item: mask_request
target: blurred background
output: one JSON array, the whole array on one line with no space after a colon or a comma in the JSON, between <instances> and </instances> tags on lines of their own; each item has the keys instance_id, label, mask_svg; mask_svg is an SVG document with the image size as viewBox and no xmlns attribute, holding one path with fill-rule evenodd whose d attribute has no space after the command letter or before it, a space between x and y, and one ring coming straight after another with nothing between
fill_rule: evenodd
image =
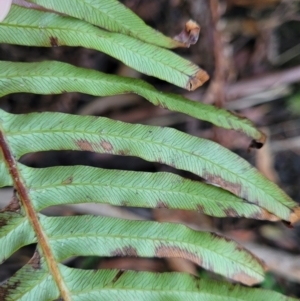
<instances>
[{"instance_id":1,"label":"blurred background","mask_svg":"<svg viewBox=\"0 0 300 301\"><path fill-rule=\"evenodd\" d=\"M141 17L146 23L167 35L174 36L180 32L188 20L193 19L201 25L201 31L198 43L188 49L177 49L175 52L199 65L208 72L211 78L207 84L193 92L189 92L157 79L143 75L108 56L93 50L67 47L45 48L22 47L0 44L0 60L31 62L47 60L56 60L113 74L144 79L161 91L177 93L191 99L231 110L250 119L268 135L268 141L262 149L248 151L250 140L242 134L217 128L182 114L156 107L134 94L99 98L77 93L44 96L29 94L19 94L9 95L0 99L0 108L12 113L26 113L40 111L55 111L76 114L102 116L127 122L172 127L196 136L212 139L235 152L257 167L264 175L276 183L296 201L300 202L300 19L300 0L124 0L123 3ZM230 218L217 219L189 211L159 209L151 210L135 208L124 208L93 204L48 207L43 213L49 215L64 215L95 214L135 219L146 219L184 223L195 229L217 231L240 242L266 261L270 269L265 281L259 286L281 292L290 296L300 297L300 225L290 228L283 224L244 219ZM104 168L143 171L170 171L192 179L197 177L162 164L147 162L137 158L82 152L59 151L29 154L22 158L21 162L33 167L81 164ZM183 271L209 278L218 279L222 278L197 267L188 261L173 259L75 257L68 260L67 265L84 269L113 268L147 270L159 272L168 271ZM31 245L19 250L0 267L0 281L5 280L26 263L33 254L35 246ZM12 198L12 189L1 189L0 194L0 208L4 208Z\"/></svg>"}]
</instances>

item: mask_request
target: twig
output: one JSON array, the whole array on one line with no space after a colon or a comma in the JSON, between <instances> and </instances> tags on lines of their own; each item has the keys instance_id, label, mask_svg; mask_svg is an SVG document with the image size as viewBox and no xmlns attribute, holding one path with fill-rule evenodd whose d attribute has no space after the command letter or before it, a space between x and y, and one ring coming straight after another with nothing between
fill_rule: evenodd
<instances>
[{"instance_id":1,"label":"twig","mask_svg":"<svg viewBox=\"0 0 300 301\"><path fill-rule=\"evenodd\" d=\"M224 95L224 90L226 79L226 74L227 70L226 65L226 59L224 55L224 47L221 35L217 28L218 23L220 18L219 11L219 0L210 0L211 24L211 28L213 44L213 48L215 64L214 73L213 77L206 94L204 98L204 102L209 103L215 103L215 106L222 107L225 100Z\"/></svg>"},{"instance_id":2,"label":"twig","mask_svg":"<svg viewBox=\"0 0 300 301\"><path fill-rule=\"evenodd\" d=\"M239 81L238 82L227 86L225 90L227 100L232 100L243 97L262 92L280 85L291 84L300 81L300 66L299 66L281 71L271 73Z\"/></svg>"},{"instance_id":3,"label":"twig","mask_svg":"<svg viewBox=\"0 0 300 301\"><path fill-rule=\"evenodd\" d=\"M271 142L271 148L273 152L279 152L287 150L296 149L300 149L300 137L298 136L299 137L295 137L282 140L274 141Z\"/></svg>"}]
</instances>

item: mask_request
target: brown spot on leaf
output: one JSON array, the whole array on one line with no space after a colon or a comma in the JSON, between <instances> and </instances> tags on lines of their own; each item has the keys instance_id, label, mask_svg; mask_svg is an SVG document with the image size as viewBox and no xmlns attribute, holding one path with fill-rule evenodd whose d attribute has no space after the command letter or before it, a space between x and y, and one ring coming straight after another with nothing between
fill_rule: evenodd
<instances>
[{"instance_id":1,"label":"brown spot on leaf","mask_svg":"<svg viewBox=\"0 0 300 301\"><path fill-rule=\"evenodd\" d=\"M211 174L207 172L204 172L202 176L210 183L218 185L223 188L230 191L231 192L236 195L241 196L242 187L241 184L236 183L232 183L228 181L227 181L219 176Z\"/></svg>"},{"instance_id":2,"label":"brown spot on leaf","mask_svg":"<svg viewBox=\"0 0 300 301\"><path fill-rule=\"evenodd\" d=\"M34 270L37 270L41 268L40 257L40 255L38 251L35 251L34 255L33 256L28 263Z\"/></svg>"},{"instance_id":3,"label":"brown spot on leaf","mask_svg":"<svg viewBox=\"0 0 300 301\"><path fill-rule=\"evenodd\" d=\"M200 27L197 23L192 20L189 20L185 25L185 27L178 35L174 37L174 40L178 41L184 45L185 47L189 47L190 45L194 45L198 40L199 35L200 31Z\"/></svg>"},{"instance_id":4,"label":"brown spot on leaf","mask_svg":"<svg viewBox=\"0 0 300 301\"><path fill-rule=\"evenodd\" d=\"M232 243L232 240L225 236L222 236L216 233L212 232L209 234L214 238L220 240L225 240L225 241L230 243L231 241Z\"/></svg>"},{"instance_id":5,"label":"brown spot on leaf","mask_svg":"<svg viewBox=\"0 0 300 301\"><path fill-rule=\"evenodd\" d=\"M262 281L264 279L258 279L254 277L249 275L242 271L238 272L231 276L229 275L230 278L238 282L251 286L256 284Z\"/></svg>"},{"instance_id":6,"label":"brown spot on leaf","mask_svg":"<svg viewBox=\"0 0 300 301\"><path fill-rule=\"evenodd\" d=\"M80 150L85 151L92 151L94 150L91 143L88 141L84 139L80 139L80 140L75 141L76 145L78 146Z\"/></svg>"},{"instance_id":7,"label":"brown spot on leaf","mask_svg":"<svg viewBox=\"0 0 300 301\"><path fill-rule=\"evenodd\" d=\"M113 147L111 143L107 141L104 140L100 142L101 147L105 150L103 151L110 152L113 150Z\"/></svg>"},{"instance_id":8,"label":"brown spot on leaf","mask_svg":"<svg viewBox=\"0 0 300 301\"><path fill-rule=\"evenodd\" d=\"M8 220L9 219L0 217L0 228L1 228L7 225L8 221ZM2 212L1 210L0 212Z\"/></svg>"},{"instance_id":9,"label":"brown spot on leaf","mask_svg":"<svg viewBox=\"0 0 300 301\"><path fill-rule=\"evenodd\" d=\"M121 249L119 248L112 252L111 255L112 256L118 256L122 257L126 256L137 257L138 255L136 249L130 246L126 246Z\"/></svg>"},{"instance_id":10,"label":"brown spot on leaf","mask_svg":"<svg viewBox=\"0 0 300 301\"><path fill-rule=\"evenodd\" d=\"M69 177L63 181L62 182L63 185L68 185L72 183L73 181L73 176L71 176Z\"/></svg>"},{"instance_id":11,"label":"brown spot on leaf","mask_svg":"<svg viewBox=\"0 0 300 301\"><path fill-rule=\"evenodd\" d=\"M189 251L184 248L182 248L175 246L171 246L161 245L155 249L155 256L161 258L168 257L179 258L183 258L191 261L199 265L203 264L202 263L202 260L198 255L193 253Z\"/></svg>"},{"instance_id":12,"label":"brown spot on leaf","mask_svg":"<svg viewBox=\"0 0 300 301\"><path fill-rule=\"evenodd\" d=\"M0 212L15 212L19 210L20 209L20 205L19 200L17 196L15 190L14 193L12 197L10 202L4 209L0 210Z\"/></svg>"},{"instance_id":13,"label":"brown spot on leaf","mask_svg":"<svg viewBox=\"0 0 300 301\"><path fill-rule=\"evenodd\" d=\"M16 281L10 281L3 284L0 288L0 300L2 301L11 300L11 294L15 292L18 287L20 286L21 282L21 280L19 279Z\"/></svg>"},{"instance_id":14,"label":"brown spot on leaf","mask_svg":"<svg viewBox=\"0 0 300 301\"><path fill-rule=\"evenodd\" d=\"M160 200L157 202L157 203L156 207L154 207L159 209L160 208L164 208L168 209L169 207L166 203Z\"/></svg>"},{"instance_id":15,"label":"brown spot on leaf","mask_svg":"<svg viewBox=\"0 0 300 301\"><path fill-rule=\"evenodd\" d=\"M237 211L235 209L231 208L228 208L223 210L227 217L238 217L239 215Z\"/></svg>"},{"instance_id":16,"label":"brown spot on leaf","mask_svg":"<svg viewBox=\"0 0 300 301\"><path fill-rule=\"evenodd\" d=\"M59 46L58 42L58 38L53 36L50 36L50 45L53 47L58 47Z\"/></svg>"},{"instance_id":17,"label":"brown spot on leaf","mask_svg":"<svg viewBox=\"0 0 300 301\"><path fill-rule=\"evenodd\" d=\"M193 280L195 286L199 291L200 289L200 285L201 279L199 279L197 275L199 274L194 274L196 275L190 275L190 279Z\"/></svg>"},{"instance_id":18,"label":"brown spot on leaf","mask_svg":"<svg viewBox=\"0 0 300 301\"><path fill-rule=\"evenodd\" d=\"M124 156L128 156L130 154L130 150L128 149L123 149L125 150L120 150L118 151L118 155Z\"/></svg>"},{"instance_id":19,"label":"brown spot on leaf","mask_svg":"<svg viewBox=\"0 0 300 301\"><path fill-rule=\"evenodd\" d=\"M242 246L238 244L238 245L235 246L235 250L239 252L241 252L245 251L245 248Z\"/></svg>"},{"instance_id":20,"label":"brown spot on leaf","mask_svg":"<svg viewBox=\"0 0 300 301\"><path fill-rule=\"evenodd\" d=\"M280 218L266 210L267 209L260 208L260 209L249 216L249 218L251 218L259 220L263 220L276 221L280 220Z\"/></svg>"},{"instance_id":21,"label":"brown spot on leaf","mask_svg":"<svg viewBox=\"0 0 300 301\"><path fill-rule=\"evenodd\" d=\"M0 214L0 228L4 227L9 224L11 219L14 219L18 214L21 218L22 217L24 216L19 213L15 214L17 213L13 211L10 211L14 213L12 213ZM0 211L0 213L7 211L6 210L6 208L5 208Z\"/></svg>"}]
</instances>

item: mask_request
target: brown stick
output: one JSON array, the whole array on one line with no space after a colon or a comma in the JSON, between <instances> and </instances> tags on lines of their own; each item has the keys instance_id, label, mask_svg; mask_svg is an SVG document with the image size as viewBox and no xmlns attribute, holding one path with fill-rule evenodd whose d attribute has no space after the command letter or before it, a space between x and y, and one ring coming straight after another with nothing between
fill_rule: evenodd
<instances>
[{"instance_id":1,"label":"brown stick","mask_svg":"<svg viewBox=\"0 0 300 301\"><path fill-rule=\"evenodd\" d=\"M289 84L300 81L300 66L291 68L282 71L274 72L255 77L249 79L241 80L233 84L229 85L225 88L226 98L229 100L233 100L238 98L265 91L270 88L285 84Z\"/></svg>"},{"instance_id":2,"label":"brown stick","mask_svg":"<svg viewBox=\"0 0 300 301\"><path fill-rule=\"evenodd\" d=\"M49 239L47 236L40 223L38 215L34 208L29 195L25 184L19 171L17 161L14 156L5 137L5 133L1 129L0 134L0 151L2 155L7 168L13 181L14 187L18 195L19 199L23 206L24 211L34 231L41 251L48 267L49 271L60 293L60 296L66 301L71 301L70 292L64 280L53 253L50 246ZM40 255L36 251L35 255L32 260L32 262L36 262Z\"/></svg>"},{"instance_id":3,"label":"brown stick","mask_svg":"<svg viewBox=\"0 0 300 301\"><path fill-rule=\"evenodd\" d=\"M214 59L215 63L214 74L211 82L204 98L204 102L209 103L215 103L215 106L222 107L225 100L224 93L224 89L226 81L226 70L227 72L226 63L226 59L224 56L224 47L221 34L218 30L217 27L220 18L219 9L219 0L209 0L211 16L211 35L212 35Z\"/></svg>"}]
</instances>

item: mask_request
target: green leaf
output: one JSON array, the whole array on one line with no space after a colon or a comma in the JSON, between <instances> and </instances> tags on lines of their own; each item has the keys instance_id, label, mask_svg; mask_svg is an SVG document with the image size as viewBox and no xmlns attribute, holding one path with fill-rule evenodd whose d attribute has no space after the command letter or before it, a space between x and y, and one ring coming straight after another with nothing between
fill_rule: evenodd
<instances>
[{"instance_id":1,"label":"green leaf","mask_svg":"<svg viewBox=\"0 0 300 301\"><path fill-rule=\"evenodd\" d=\"M11 186L13 185L13 182L11 177L8 171L6 166L1 152L0 153L0 187Z\"/></svg>"},{"instance_id":2,"label":"green leaf","mask_svg":"<svg viewBox=\"0 0 300 301\"><path fill-rule=\"evenodd\" d=\"M236 217L243 217L262 219L277 220L276 216L272 215L260 207L254 204L250 204L226 191L214 186L199 182L188 180L173 174L167 173L154 173L138 172L115 170L108 170L83 166L61 167L55 167L39 169L35 168L30 168L18 163L18 167L24 178L29 191L29 196L36 211L39 211L47 207L64 204L85 203L106 203L118 206L126 206L150 208L166 208L191 210L195 210L212 216L221 217L231 216Z\"/></svg>"},{"instance_id":3,"label":"green leaf","mask_svg":"<svg viewBox=\"0 0 300 301\"><path fill-rule=\"evenodd\" d=\"M261 263L256 257L236 243L213 233L195 231L181 225L143 221L133 221L95 216L47 217L40 215L39 220L44 231L44 235L47 239L55 261L60 262L73 256L100 256L104 257L111 256L155 257L162 258L166 257L185 258L204 268L234 280L250 285L260 282L264 279L264 269ZM36 238L27 226L23 234L24 238L19 235L25 220L18 217L10 218L9 237L6 230L3 234L8 238L13 236L19 246L36 242ZM0 250L1 258L6 258L9 251L16 251L12 247L8 250Z\"/></svg>"},{"instance_id":4,"label":"green leaf","mask_svg":"<svg viewBox=\"0 0 300 301\"><path fill-rule=\"evenodd\" d=\"M175 94L165 93L158 91L152 86L142 80L116 76L106 74L92 70L75 67L71 65L58 62L24 63L17 63L0 61L0 96L6 95L11 93L24 92L43 94L56 94L64 92L78 92L85 93L97 96L106 96L133 92L142 96L155 105L161 106L170 110L184 113L199 119L208 121L218 126L243 132L257 141L264 142L265 138L264 134L255 128L251 121L237 116L225 110L197 102L191 101L181 96Z\"/></svg>"},{"instance_id":5,"label":"green leaf","mask_svg":"<svg viewBox=\"0 0 300 301\"><path fill-rule=\"evenodd\" d=\"M116 0L103 0L99 1L85 0L66 0L62 1L58 0L30 0L30 2L35 3L49 9L83 20L106 29L109 31L116 32L131 36L148 43L167 48L185 47L190 45L185 45L180 42L165 36L156 30L146 25L142 19L141 19L129 9L118 1Z\"/></svg>"},{"instance_id":6,"label":"green leaf","mask_svg":"<svg viewBox=\"0 0 300 301\"><path fill-rule=\"evenodd\" d=\"M95 276L96 280L93 282L86 281L86 293L81 294L77 288L78 296L74 300L78 301L86 295L92 296L90 300L109 300L120 297L121 300L134 300L151 301L149 300L163 301L170 300L168 301L186 300L197 301L199 300L212 301L220 300L225 301L242 300L247 301L247 300L264 301L269 298L273 301L291 301L296 299L285 297L277 293L271 292L265 290L251 289L236 285L236 287L227 283L220 283L212 281L197 279L191 276L177 273L169 273L159 274L143 272L126 272L122 274L117 271L97 271ZM87 276L83 279L90 279L93 272L89 271L79 271L73 270L69 272L66 268L66 273L71 276L67 279L72 279L73 287L81 278ZM105 282L100 280L106 278Z\"/></svg>"},{"instance_id":7,"label":"green leaf","mask_svg":"<svg viewBox=\"0 0 300 301\"><path fill-rule=\"evenodd\" d=\"M0 286L0 295L3 301L30 301L28 300L49 301L58 300L60 296L59 290L52 276L49 272L47 265L43 256L40 256L40 251L38 247L38 251L36 251L32 259L15 274ZM66 268L62 266L62 270Z\"/></svg>"},{"instance_id":8,"label":"green leaf","mask_svg":"<svg viewBox=\"0 0 300 301\"><path fill-rule=\"evenodd\" d=\"M35 235L31 226L28 220L22 215L18 213L12 212L2 212L0 215L0 264L4 261L16 251L22 247L30 244L36 241Z\"/></svg>"},{"instance_id":9,"label":"green leaf","mask_svg":"<svg viewBox=\"0 0 300 301\"><path fill-rule=\"evenodd\" d=\"M113 33L97 28L90 24L74 18L60 16L55 14L17 7L13 5L11 10L6 18L0 25L0 42L5 43L32 46L52 47L65 45L70 46L80 46L97 50L108 54L120 60L129 66L143 73L154 76L189 90L193 90L204 83L208 78L207 73L194 64L184 59L168 50L149 44L128 36L116 33Z\"/></svg>"},{"instance_id":10,"label":"green leaf","mask_svg":"<svg viewBox=\"0 0 300 301\"><path fill-rule=\"evenodd\" d=\"M208 140L194 137L170 128L163 128L151 126L126 124L122 122L107 119L88 116L75 116L58 113L36 113L24 115L12 115L0 110L0 118L8 142L16 158L31 152L54 150L78 150L123 155L137 156L146 160L167 164L176 168L192 172L206 179L211 183L216 184L247 200L264 208L273 214L285 220L294 222L298 219L299 211L298 205L273 183L268 180L246 161L218 144Z\"/></svg>"},{"instance_id":11,"label":"green leaf","mask_svg":"<svg viewBox=\"0 0 300 301\"><path fill-rule=\"evenodd\" d=\"M161 274L146 272L138 272L128 271L122 272L115 270L102 270L94 271L73 269L62 265L58 265L60 270L70 291L69 295L73 301L80 301L84 300L95 301L101 300L105 301L118 300L130 301L134 300L147 301L185 301L183 300L196 301L202 300L209 301L264 301L268 300L277 301L295 301L298 299L286 297L278 293L266 290L249 288L238 285L234 285L224 282L219 282L203 279L198 279L190 275L177 273L165 273ZM5 291L9 293L10 300L14 300L25 301L29 300L50 301L59 298L59 294L52 280L44 266L39 269L34 269L35 262L32 261L24 267L4 285L4 289L0 288L0 294ZM29 288L25 292L24 287ZM8 289L13 286L14 290Z\"/></svg>"}]
</instances>

